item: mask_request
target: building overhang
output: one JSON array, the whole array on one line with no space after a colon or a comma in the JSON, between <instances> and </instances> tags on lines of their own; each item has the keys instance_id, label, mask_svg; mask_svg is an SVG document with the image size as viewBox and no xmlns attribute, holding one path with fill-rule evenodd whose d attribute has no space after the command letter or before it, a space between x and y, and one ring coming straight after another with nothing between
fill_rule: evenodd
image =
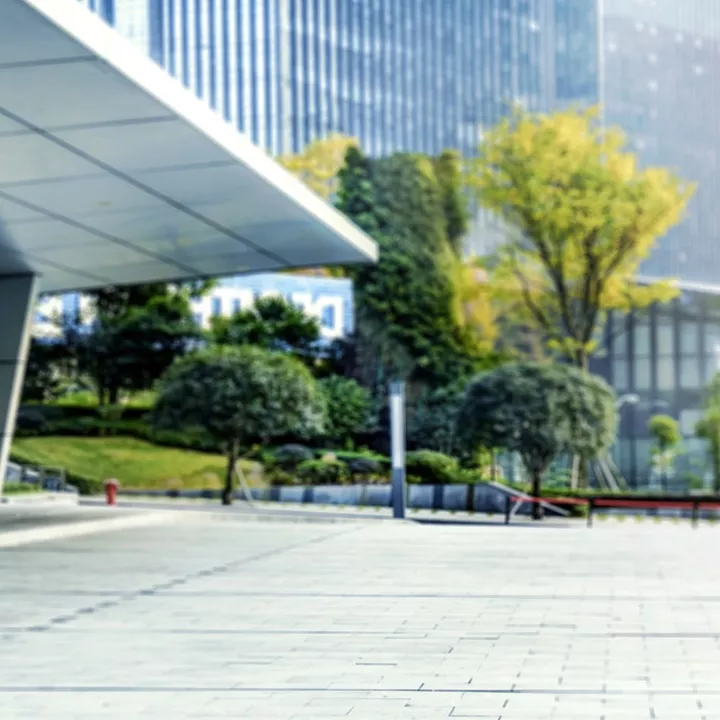
<instances>
[{"instance_id":1,"label":"building overhang","mask_svg":"<svg viewBox=\"0 0 720 720\"><path fill-rule=\"evenodd\" d=\"M38 273L42 292L86 289L105 285L177 280L302 267L372 262L378 257L375 242L286 171L141 52L75 0L1 0L0 5L0 275Z\"/></svg>"}]
</instances>

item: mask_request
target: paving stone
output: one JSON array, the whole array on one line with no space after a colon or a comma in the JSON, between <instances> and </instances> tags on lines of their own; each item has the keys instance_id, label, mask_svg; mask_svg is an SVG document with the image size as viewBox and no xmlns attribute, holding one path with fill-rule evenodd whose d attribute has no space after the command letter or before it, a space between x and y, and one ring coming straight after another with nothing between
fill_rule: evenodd
<instances>
[{"instance_id":1,"label":"paving stone","mask_svg":"<svg viewBox=\"0 0 720 720\"><path fill-rule=\"evenodd\" d=\"M693 530L683 524L608 524L589 530L582 527L475 527L381 523L352 525L229 523L208 516L156 527L142 527L0 550L0 718L19 718L290 718L409 719L476 717L498 720L720 720L720 571L714 556L720 527Z\"/></svg>"}]
</instances>

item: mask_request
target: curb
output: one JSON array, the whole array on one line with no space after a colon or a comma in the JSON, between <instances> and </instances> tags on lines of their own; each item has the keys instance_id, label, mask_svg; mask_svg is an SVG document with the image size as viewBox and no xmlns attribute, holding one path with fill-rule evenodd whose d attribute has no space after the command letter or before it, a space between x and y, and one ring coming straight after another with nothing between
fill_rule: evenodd
<instances>
[{"instance_id":1,"label":"curb","mask_svg":"<svg viewBox=\"0 0 720 720\"><path fill-rule=\"evenodd\" d=\"M213 505L209 507L211 501L197 500L180 500L175 507L167 507L173 502L158 498L138 496L132 500L126 499L126 503L120 502L117 507L131 510L156 512L160 511L182 515L188 518L208 519L237 522L319 523L323 524L342 523L355 523L393 521L393 517L372 515L355 510L343 513L339 510L303 509L302 506L282 508L264 508L220 511ZM81 499L81 506L96 507L105 503L100 497L86 498ZM152 505L159 505L156 510Z\"/></svg>"},{"instance_id":2,"label":"curb","mask_svg":"<svg viewBox=\"0 0 720 720\"><path fill-rule=\"evenodd\" d=\"M8 495L4 495L0 497L0 504L4 505L21 506L77 506L79 503L79 497L77 493L48 493L36 492L34 493L20 493Z\"/></svg>"},{"instance_id":3,"label":"curb","mask_svg":"<svg viewBox=\"0 0 720 720\"><path fill-rule=\"evenodd\" d=\"M169 512L148 512L139 514L131 514L120 517L67 523L8 532L0 535L0 549L9 548L35 543L66 539L105 532L173 523L178 522L184 519L181 514Z\"/></svg>"}]
</instances>

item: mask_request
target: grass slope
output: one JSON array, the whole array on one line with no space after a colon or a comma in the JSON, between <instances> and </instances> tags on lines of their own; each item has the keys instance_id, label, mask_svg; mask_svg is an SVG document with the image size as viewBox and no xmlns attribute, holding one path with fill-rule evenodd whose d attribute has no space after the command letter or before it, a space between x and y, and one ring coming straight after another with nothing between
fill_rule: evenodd
<instances>
[{"instance_id":1,"label":"grass slope","mask_svg":"<svg viewBox=\"0 0 720 720\"><path fill-rule=\"evenodd\" d=\"M102 481L109 478L117 478L124 489L216 489L221 487L225 466L225 457L158 446L137 439L125 437L92 438L80 437L32 437L28 438L16 438L12 447L12 456L17 462L54 467L61 467L75 474ZM262 485L262 478L256 463L246 463L244 470L250 484Z\"/></svg>"}]
</instances>

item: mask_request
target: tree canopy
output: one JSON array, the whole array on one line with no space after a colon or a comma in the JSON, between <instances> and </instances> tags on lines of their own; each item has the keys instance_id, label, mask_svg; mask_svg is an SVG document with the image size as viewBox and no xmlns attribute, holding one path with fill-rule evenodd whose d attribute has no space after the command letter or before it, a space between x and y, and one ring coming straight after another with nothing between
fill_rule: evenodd
<instances>
[{"instance_id":1,"label":"tree canopy","mask_svg":"<svg viewBox=\"0 0 720 720\"><path fill-rule=\"evenodd\" d=\"M315 359L321 335L320 325L317 319L308 315L303 309L283 298L271 296L257 299L251 308L239 311L230 317L219 316L212 318L210 335L214 343L221 345L252 345L266 349L288 352L308 362Z\"/></svg>"},{"instance_id":2,"label":"tree canopy","mask_svg":"<svg viewBox=\"0 0 720 720\"><path fill-rule=\"evenodd\" d=\"M478 376L469 384L459 415L459 426L463 440L471 451L481 448L501 448L519 455L532 482L534 496L540 497L542 478L554 459L562 453L589 458L607 451L614 440L617 420L614 393L604 381L581 370L567 365L546 363L512 363Z\"/></svg>"},{"instance_id":3,"label":"tree canopy","mask_svg":"<svg viewBox=\"0 0 720 720\"><path fill-rule=\"evenodd\" d=\"M467 179L482 206L496 214L506 224L507 240L499 249L489 277L489 286L504 310L504 319L537 331L550 348L585 368L590 354L596 349L607 311L645 307L671 298L677 293L671 282L641 284L636 279L638 268L660 238L681 218L693 189L662 168L640 168L634 155L624 149L625 139L619 131L603 129L595 120L595 111L568 110L549 115L532 115L519 112L486 133L477 158L471 162Z\"/></svg>"},{"instance_id":4,"label":"tree canopy","mask_svg":"<svg viewBox=\"0 0 720 720\"><path fill-rule=\"evenodd\" d=\"M301 180L310 188L321 197L327 200L332 200L337 192L339 185L338 175L345 162L346 154L350 148L358 146L357 140L338 133L331 133L328 137L314 140L305 147L303 151L297 154L288 154L280 156L278 160L286 169Z\"/></svg>"},{"instance_id":5,"label":"tree canopy","mask_svg":"<svg viewBox=\"0 0 720 720\"><path fill-rule=\"evenodd\" d=\"M355 147L349 150L340 178L337 206L353 221L376 239L380 248L379 263L354 269L355 293L359 367L364 368L365 384L382 383L391 375L402 376L410 381L425 384L443 384L469 374L484 357L474 336L465 325L462 313L464 306L458 283L463 274L457 271L457 258L448 234L449 221L445 214L447 199L436 176L433 160L422 156L400 153L387 158L369 160ZM453 227L458 228L457 218Z\"/></svg>"},{"instance_id":6,"label":"tree canopy","mask_svg":"<svg viewBox=\"0 0 720 720\"><path fill-rule=\"evenodd\" d=\"M321 380L319 384L324 396L327 408L327 419L325 435L333 444L340 445L367 430L369 425L371 410L371 394L354 379L332 375Z\"/></svg>"},{"instance_id":7,"label":"tree canopy","mask_svg":"<svg viewBox=\"0 0 720 720\"><path fill-rule=\"evenodd\" d=\"M288 436L310 439L324 432L326 409L323 397L313 377L304 365L290 356L251 346L236 347L215 347L199 351L180 359L172 365L162 379L153 418L155 426L161 429L191 427L201 428L226 447L228 461L223 498L225 504L231 503L233 494L233 472L242 446L254 441L267 443L271 440Z\"/></svg>"},{"instance_id":8,"label":"tree canopy","mask_svg":"<svg viewBox=\"0 0 720 720\"><path fill-rule=\"evenodd\" d=\"M75 331L71 340L79 359L79 370L93 377L100 404L117 404L121 392L150 389L176 358L187 352L191 345L202 337L192 315L188 289L157 285L115 290L123 298L119 303L109 302L106 294L95 296L95 317L89 330Z\"/></svg>"}]
</instances>

